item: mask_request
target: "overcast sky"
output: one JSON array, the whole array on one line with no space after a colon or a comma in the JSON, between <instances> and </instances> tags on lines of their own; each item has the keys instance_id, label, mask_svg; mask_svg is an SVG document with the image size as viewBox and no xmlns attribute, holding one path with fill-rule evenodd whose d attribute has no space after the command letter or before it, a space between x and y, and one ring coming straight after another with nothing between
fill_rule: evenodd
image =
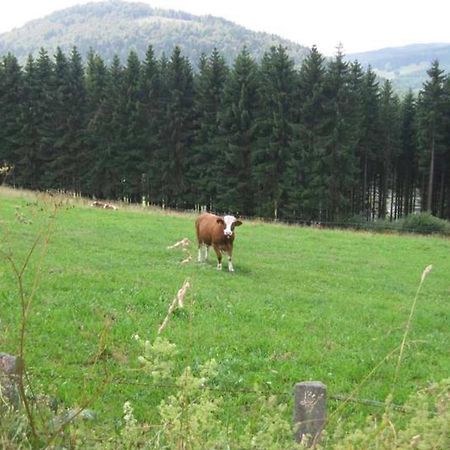
<instances>
[{"instance_id":1,"label":"overcast sky","mask_svg":"<svg viewBox=\"0 0 450 450\"><path fill-rule=\"evenodd\" d=\"M309 47L315 44L321 52L327 55L334 54L337 45L342 42L345 53L350 53L415 43L445 42L450 44L450 0L348 0L139 0L156 7L180 10L198 15L208 14L223 17L253 30L274 33ZM0 9L0 32L8 31L15 27L20 27L28 21L74 5L89 2L81 0L1 0Z\"/></svg>"}]
</instances>

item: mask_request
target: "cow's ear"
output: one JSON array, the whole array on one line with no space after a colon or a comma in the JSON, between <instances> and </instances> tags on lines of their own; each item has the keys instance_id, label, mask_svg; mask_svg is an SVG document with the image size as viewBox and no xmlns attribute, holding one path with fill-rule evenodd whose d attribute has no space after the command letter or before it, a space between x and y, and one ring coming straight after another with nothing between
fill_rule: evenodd
<instances>
[{"instance_id":1,"label":"cow's ear","mask_svg":"<svg viewBox=\"0 0 450 450\"><path fill-rule=\"evenodd\" d=\"M235 226L239 226L243 224L242 223L240 220L236 220L234 223Z\"/></svg>"},{"instance_id":2,"label":"cow's ear","mask_svg":"<svg viewBox=\"0 0 450 450\"><path fill-rule=\"evenodd\" d=\"M225 223L224 220L221 218L217 218L217 222L218 224L222 224L224 227Z\"/></svg>"}]
</instances>

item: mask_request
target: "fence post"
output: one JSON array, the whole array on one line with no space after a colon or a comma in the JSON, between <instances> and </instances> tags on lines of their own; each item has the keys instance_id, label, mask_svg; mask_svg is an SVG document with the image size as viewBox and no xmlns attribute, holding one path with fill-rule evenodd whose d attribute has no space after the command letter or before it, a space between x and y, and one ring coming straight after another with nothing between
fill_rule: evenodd
<instances>
[{"instance_id":1,"label":"fence post","mask_svg":"<svg viewBox=\"0 0 450 450\"><path fill-rule=\"evenodd\" d=\"M6 402L15 407L19 406L18 380L22 367L22 361L20 358L4 353L0 352L0 404Z\"/></svg>"},{"instance_id":2,"label":"fence post","mask_svg":"<svg viewBox=\"0 0 450 450\"><path fill-rule=\"evenodd\" d=\"M295 432L294 437L296 442L301 443L309 447L313 446L318 442L321 433L325 426L326 418L326 385L318 381L312 381L308 382L303 382L295 384L294 399L294 412L293 419Z\"/></svg>"}]
</instances>

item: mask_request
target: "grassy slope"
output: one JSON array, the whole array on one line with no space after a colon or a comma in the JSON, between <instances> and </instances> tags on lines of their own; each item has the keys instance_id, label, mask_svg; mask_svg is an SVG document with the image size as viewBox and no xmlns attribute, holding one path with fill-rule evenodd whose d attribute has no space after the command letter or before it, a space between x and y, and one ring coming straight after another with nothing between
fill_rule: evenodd
<instances>
[{"instance_id":1,"label":"grassy slope","mask_svg":"<svg viewBox=\"0 0 450 450\"><path fill-rule=\"evenodd\" d=\"M116 211L98 210L78 205L59 209L29 327L27 344L28 366L36 383L70 405L79 402L99 385L106 370L115 381L107 385L92 406L104 420L112 423L120 417L123 401L132 400L140 419L156 421L155 405L169 392L142 385L150 380L136 369L140 349L132 338L135 333L146 339L153 339L171 301L184 280L190 278L192 285L187 301L188 307L175 315L164 335L180 348L179 366L198 364L213 356L221 364L216 386L223 392L226 416L241 415L243 406L251 402L252 396L239 390L251 390L257 385L268 391L282 392L281 399L289 403L293 382L315 379L328 384L330 394L352 392L377 363L400 343L422 270L430 263L434 269L427 279L420 297L394 401L401 402L420 385L446 377L450 371L449 348L450 241L433 237L382 235L322 230L247 222L239 229L235 247L235 274L216 271L213 259L206 265L179 263L183 256L179 250L167 250L167 246L185 237L194 240L193 216L122 210ZM38 210L41 205L0 191L0 220L2 240L7 227L16 256L22 259L43 217L49 215ZM2 258L0 265L0 351L15 352L17 347L18 299L10 272ZM397 358L390 358L360 389L359 396L383 401L388 394ZM97 365L92 364L105 323L113 323L107 339L107 351ZM367 412L362 406L349 406L344 414L356 418ZM18 215L32 220L31 225L17 220Z\"/></svg>"}]
</instances>

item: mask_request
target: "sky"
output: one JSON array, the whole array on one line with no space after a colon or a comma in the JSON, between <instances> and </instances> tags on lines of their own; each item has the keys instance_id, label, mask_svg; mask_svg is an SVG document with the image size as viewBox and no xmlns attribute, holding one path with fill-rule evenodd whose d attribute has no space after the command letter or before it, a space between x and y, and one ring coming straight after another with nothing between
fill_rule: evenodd
<instances>
[{"instance_id":1,"label":"sky","mask_svg":"<svg viewBox=\"0 0 450 450\"><path fill-rule=\"evenodd\" d=\"M208 14L225 18L253 30L274 33L308 47L316 45L321 53L333 56L338 45L342 44L345 54L406 45L416 43L430 43L435 42L450 43L450 28L448 21L450 10L450 0L377 0L373 1L361 0L135 0L156 7L179 10L198 15ZM88 2L83 0L1 0L0 9L0 33L19 27L31 20L39 18L61 9Z\"/></svg>"}]
</instances>

